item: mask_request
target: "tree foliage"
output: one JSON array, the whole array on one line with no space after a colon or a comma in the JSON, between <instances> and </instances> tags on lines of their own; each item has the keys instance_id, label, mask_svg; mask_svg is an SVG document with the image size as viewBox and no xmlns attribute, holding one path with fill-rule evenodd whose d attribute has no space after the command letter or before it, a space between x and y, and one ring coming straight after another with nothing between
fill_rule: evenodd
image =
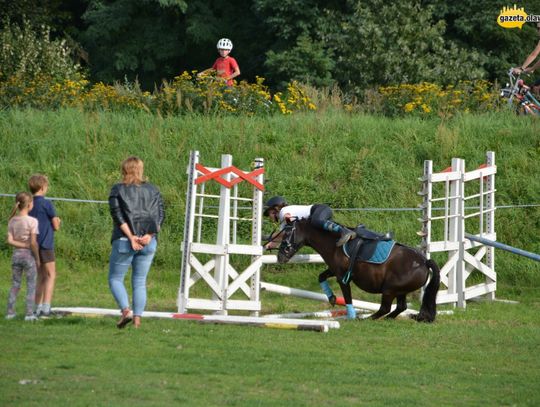
<instances>
[{"instance_id":1,"label":"tree foliage","mask_svg":"<svg viewBox=\"0 0 540 407\"><path fill-rule=\"evenodd\" d=\"M422 5L431 7L435 18L446 21L447 28L445 36L467 50L474 50L484 56L484 68L489 79L493 80L503 77L509 67L521 64L532 50L539 39L535 25L531 24L525 24L522 29L505 29L496 24L496 17L501 10L503 6L510 7L517 2L510 2L506 3L492 0L466 0L458 2L450 2L443 0L424 0ZM540 15L540 0L523 0L518 3L517 7L522 7L530 14Z\"/></svg>"},{"instance_id":2,"label":"tree foliage","mask_svg":"<svg viewBox=\"0 0 540 407\"><path fill-rule=\"evenodd\" d=\"M368 5L362 1L350 1L351 12L347 14L333 34L336 46L335 53L340 56L336 66L336 74L342 84L358 91L368 86L401 83L437 82L452 83L465 78L482 78L486 72L481 68L482 57L478 52L466 50L457 46L453 41L444 38L445 30L445 21L434 19L431 7L421 7L417 0L405 0L395 3L391 3L381 0L372 0Z\"/></svg>"},{"instance_id":3,"label":"tree foliage","mask_svg":"<svg viewBox=\"0 0 540 407\"><path fill-rule=\"evenodd\" d=\"M425 81L451 83L459 79L502 78L509 67L523 62L539 39L533 24L527 24L521 29L505 29L497 25L496 18L503 4L494 0L466 0L459 2L436 0L405 0L398 2L378 0L250 0L138 0L24 0L16 1L0 0L0 21L22 24L23 18L34 31L41 31L43 26L50 27L49 39L66 38L71 49L78 48L77 57L88 65L92 79L109 83L120 80L138 78L144 88L151 89L165 79L171 79L184 70L202 70L210 67L217 56L215 45L219 38L229 37L235 45L232 54L238 61L242 72L240 79L254 80L256 76L264 76L273 88L279 88L293 79L317 86L330 86L337 82L343 89L357 93L372 86ZM540 14L540 0L523 0L518 3L530 14Z\"/></svg>"},{"instance_id":4,"label":"tree foliage","mask_svg":"<svg viewBox=\"0 0 540 407\"><path fill-rule=\"evenodd\" d=\"M89 7L83 16L88 27L81 36L81 41L90 54L89 60L92 71L97 80L109 82L126 77L131 80L138 78L145 86L151 86L155 82L160 82L162 77L169 77L175 73L177 50L181 41L181 32L178 21L186 6L181 2L147 0L134 2L130 0L106 1L92 0Z\"/></svg>"}]
</instances>

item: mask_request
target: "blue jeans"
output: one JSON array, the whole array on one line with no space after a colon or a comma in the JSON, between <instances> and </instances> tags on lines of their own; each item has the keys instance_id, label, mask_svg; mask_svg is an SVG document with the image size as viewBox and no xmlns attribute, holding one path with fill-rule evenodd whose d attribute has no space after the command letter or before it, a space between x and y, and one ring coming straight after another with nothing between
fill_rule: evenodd
<instances>
[{"instance_id":1,"label":"blue jeans","mask_svg":"<svg viewBox=\"0 0 540 407\"><path fill-rule=\"evenodd\" d=\"M133 293L132 298L133 304L132 309L134 315L141 316L144 310L146 303L146 279L157 248L157 241L154 236L150 243L138 252L132 249L130 241L125 238L121 238L113 241L109 265L109 287L120 309L124 309L129 308L129 300L127 291L124 284L124 278L130 265L132 266L132 289Z\"/></svg>"}]
</instances>

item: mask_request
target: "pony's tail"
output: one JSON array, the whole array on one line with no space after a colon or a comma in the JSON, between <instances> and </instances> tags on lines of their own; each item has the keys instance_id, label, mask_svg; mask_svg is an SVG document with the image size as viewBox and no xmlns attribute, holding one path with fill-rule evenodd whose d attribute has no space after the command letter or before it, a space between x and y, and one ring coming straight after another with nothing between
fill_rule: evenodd
<instances>
[{"instance_id":1,"label":"pony's tail","mask_svg":"<svg viewBox=\"0 0 540 407\"><path fill-rule=\"evenodd\" d=\"M437 264L431 259L426 260L426 265L432 272L431 280L425 289L420 310L418 315L414 318L419 322L426 322L430 323L434 321L436 316L436 301L437 293L439 289L440 281L440 270Z\"/></svg>"}]
</instances>

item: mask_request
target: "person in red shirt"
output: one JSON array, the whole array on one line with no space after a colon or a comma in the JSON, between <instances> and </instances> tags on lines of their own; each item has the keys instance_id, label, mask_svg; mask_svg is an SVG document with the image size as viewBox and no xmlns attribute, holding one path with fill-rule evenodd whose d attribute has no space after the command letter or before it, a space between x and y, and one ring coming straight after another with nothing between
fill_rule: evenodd
<instances>
[{"instance_id":1,"label":"person in red shirt","mask_svg":"<svg viewBox=\"0 0 540 407\"><path fill-rule=\"evenodd\" d=\"M226 38L222 38L217 42L217 47L220 57L217 58L212 67L203 71L198 74L200 76L204 75L210 72L215 72L217 76L223 78L226 82L227 86L233 86L233 79L240 75L240 69L236 60L229 55L233 47L232 41Z\"/></svg>"}]
</instances>

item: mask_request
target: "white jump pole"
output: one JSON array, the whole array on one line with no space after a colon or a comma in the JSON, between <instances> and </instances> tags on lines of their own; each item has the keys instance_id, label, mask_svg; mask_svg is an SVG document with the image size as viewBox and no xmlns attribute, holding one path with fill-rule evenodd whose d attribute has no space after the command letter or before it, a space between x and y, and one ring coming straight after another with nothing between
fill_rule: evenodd
<instances>
[{"instance_id":1,"label":"white jump pole","mask_svg":"<svg viewBox=\"0 0 540 407\"><path fill-rule=\"evenodd\" d=\"M192 321L203 323L220 324L247 325L283 329L306 330L322 332L327 332L331 329L338 329L341 325L336 321L307 320L290 318L265 317L267 318L258 317L219 315L188 314L178 313L145 311L144 317ZM120 310L114 309L91 308L77 307L59 307L53 309L54 312L65 315L87 317L104 316L117 317L121 315Z\"/></svg>"}]
</instances>

